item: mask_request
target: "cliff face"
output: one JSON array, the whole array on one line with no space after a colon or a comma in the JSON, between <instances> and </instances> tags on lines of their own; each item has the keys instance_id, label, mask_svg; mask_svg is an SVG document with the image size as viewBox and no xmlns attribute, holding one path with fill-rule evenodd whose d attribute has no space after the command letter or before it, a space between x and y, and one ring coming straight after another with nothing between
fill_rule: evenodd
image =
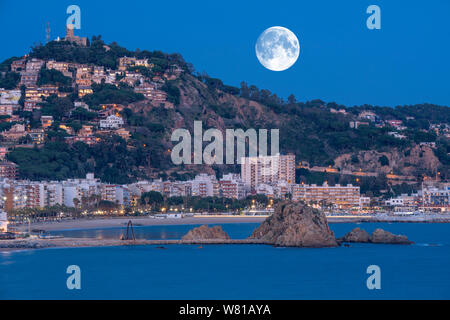
<instances>
[{"instance_id":1,"label":"cliff face","mask_svg":"<svg viewBox=\"0 0 450 320\"><path fill-rule=\"evenodd\" d=\"M334 161L336 166L342 170L356 171L360 169L367 172L388 173L392 171L396 172L400 171L404 175L415 175L421 172L432 172L442 165L430 147L417 145L404 151L396 149L392 149L388 152L378 152L374 150L361 151L356 154L358 161L357 165L352 163L352 154L344 154L337 157ZM382 166L379 160L380 156L386 156L390 164Z\"/></svg>"},{"instance_id":2,"label":"cliff face","mask_svg":"<svg viewBox=\"0 0 450 320\"><path fill-rule=\"evenodd\" d=\"M186 235L182 237L182 240L213 240L211 239L223 240L230 239L229 235L225 232L224 232L220 226L218 226L208 227L207 225L203 225L201 226L193 229L189 231Z\"/></svg>"},{"instance_id":3,"label":"cliff face","mask_svg":"<svg viewBox=\"0 0 450 320\"><path fill-rule=\"evenodd\" d=\"M279 246L312 247L334 247L338 245L334 236L334 233L330 230L324 213L307 206L299 203L283 202L278 205L273 215L266 219L253 233L250 238L259 239L272 244Z\"/></svg>"},{"instance_id":4,"label":"cliff face","mask_svg":"<svg viewBox=\"0 0 450 320\"><path fill-rule=\"evenodd\" d=\"M193 120L203 120L203 127L214 127L224 133L226 128L245 127L255 127L256 122L263 127L270 123L272 127L277 127L279 120L279 115L275 114L270 108L258 102L232 95L216 89L209 88L203 83L191 75L184 75L182 79L177 84L180 91L180 104L175 109L185 122L181 125L192 130Z\"/></svg>"}]
</instances>

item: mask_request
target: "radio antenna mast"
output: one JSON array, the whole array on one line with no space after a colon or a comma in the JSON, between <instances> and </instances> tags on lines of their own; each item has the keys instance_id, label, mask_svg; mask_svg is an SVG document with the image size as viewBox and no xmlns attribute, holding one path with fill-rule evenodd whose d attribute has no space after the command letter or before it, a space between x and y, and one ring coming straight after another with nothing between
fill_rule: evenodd
<instances>
[{"instance_id":1,"label":"radio antenna mast","mask_svg":"<svg viewBox=\"0 0 450 320\"><path fill-rule=\"evenodd\" d=\"M50 31L49 22L47 22L46 33L46 42L47 44L50 40Z\"/></svg>"}]
</instances>

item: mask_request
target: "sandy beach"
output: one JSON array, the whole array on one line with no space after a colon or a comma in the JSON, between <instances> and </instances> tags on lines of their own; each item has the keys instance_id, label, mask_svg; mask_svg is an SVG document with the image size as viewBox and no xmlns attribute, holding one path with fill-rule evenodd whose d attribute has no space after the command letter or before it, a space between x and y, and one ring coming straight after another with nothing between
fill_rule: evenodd
<instances>
[{"instance_id":1,"label":"sandy beach","mask_svg":"<svg viewBox=\"0 0 450 320\"><path fill-rule=\"evenodd\" d=\"M116 227L126 227L127 223L131 220L134 226L170 225L185 225L208 224L241 223L261 223L266 217L248 216L243 217L241 216L222 216L210 216L206 217L196 217L174 218L159 218L137 217L125 217L82 219L72 220L63 220L59 222L53 222L31 223L31 229L35 229L49 231L79 229L96 229ZM27 231L29 226L26 224L15 226L13 228L19 231Z\"/></svg>"}]
</instances>

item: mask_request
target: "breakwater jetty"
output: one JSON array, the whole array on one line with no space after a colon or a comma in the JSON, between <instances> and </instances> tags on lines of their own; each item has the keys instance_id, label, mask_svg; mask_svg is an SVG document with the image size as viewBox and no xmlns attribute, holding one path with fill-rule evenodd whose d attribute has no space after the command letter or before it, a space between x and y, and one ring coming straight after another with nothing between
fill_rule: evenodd
<instances>
[{"instance_id":1,"label":"breakwater jetty","mask_svg":"<svg viewBox=\"0 0 450 320\"><path fill-rule=\"evenodd\" d=\"M197 245L220 244L269 244L268 242L256 239L212 239L190 240L150 240L140 239L132 240L81 238L60 238L56 239L24 239L6 240L0 241L0 249L33 249L56 248L79 247L95 247L118 246L154 245L162 246L163 245Z\"/></svg>"}]
</instances>

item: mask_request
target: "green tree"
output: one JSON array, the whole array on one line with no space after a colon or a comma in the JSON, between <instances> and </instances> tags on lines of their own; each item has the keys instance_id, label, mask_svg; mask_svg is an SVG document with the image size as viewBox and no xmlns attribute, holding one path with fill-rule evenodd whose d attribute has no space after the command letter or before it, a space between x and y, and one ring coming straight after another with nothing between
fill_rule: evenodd
<instances>
[{"instance_id":1,"label":"green tree","mask_svg":"<svg viewBox=\"0 0 450 320\"><path fill-rule=\"evenodd\" d=\"M389 159L384 155L382 155L378 160L382 167L383 166L389 166Z\"/></svg>"},{"instance_id":2,"label":"green tree","mask_svg":"<svg viewBox=\"0 0 450 320\"><path fill-rule=\"evenodd\" d=\"M161 193L154 191L150 191L148 192L142 193L140 200L141 204L142 204L159 207L164 201L164 199Z\"/></svg>"}]
</instances>

